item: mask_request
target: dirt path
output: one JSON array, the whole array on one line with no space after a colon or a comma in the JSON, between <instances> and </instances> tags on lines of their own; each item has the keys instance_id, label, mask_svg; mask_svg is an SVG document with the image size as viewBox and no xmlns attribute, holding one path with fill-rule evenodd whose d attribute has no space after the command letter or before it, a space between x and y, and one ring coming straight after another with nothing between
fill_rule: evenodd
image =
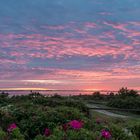
<instances>
[{"instance_id":1,"label":"dirt path","mask_svg":"<svg viewBox=\"0 0 140 140\"><path fill-rule=\"evenodd\" d=\"M98 110L98 108L101 108L97 106L99 105L91 104L87 104L87 106L93 108L97 108L97 110L94 109L94 111L107 115L113 117L124 118L128 118L129 116L122 115L114 113L104 110ZM91 110L92 112L92 109Z\"/></svg>"}]
</instances>

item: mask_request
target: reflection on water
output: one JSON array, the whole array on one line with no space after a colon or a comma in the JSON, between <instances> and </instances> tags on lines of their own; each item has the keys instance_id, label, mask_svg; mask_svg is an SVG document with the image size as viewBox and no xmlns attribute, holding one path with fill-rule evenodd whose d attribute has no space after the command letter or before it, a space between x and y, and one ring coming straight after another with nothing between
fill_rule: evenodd
<instances>
[{"instance_id":1,"label":"reflection on water","mask_svg":"<svg viewBox=\"0 0 140 140\"><path fill-rule=\"evenodd\" d=\"M48 96L52 95L57 94L64 96L74 95L78 95L83 94L81 95L86 94L92 94L96 91L92 91L80 90L44 90L46 91L42 90L44 91L38 90L34 91L32 91L33 92L38 92L45 95L50 95ZM7 91L3 91L10 94L11 95L26 95L31 93L32 92L31 91L19 90L18 91L16 90L17 91L11 90ZM100 91L100 93L105 94L112 92L116 93L118 91Z\"/></svg>"}]
</instances>

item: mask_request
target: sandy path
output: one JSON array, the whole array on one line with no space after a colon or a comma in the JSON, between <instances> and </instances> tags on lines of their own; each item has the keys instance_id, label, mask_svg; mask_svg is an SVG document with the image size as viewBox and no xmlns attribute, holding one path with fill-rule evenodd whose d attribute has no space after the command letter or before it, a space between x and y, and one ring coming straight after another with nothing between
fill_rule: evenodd
<instances>
[{"instance_id":1,"label":"sandy path","mask_svg":"<svg viewBox=\"0 0 140 140\"><path fill-rule=\"evenodd\" d=\"M99 105L91 104L87 104L87 106L93 108L97 108L97 110L94 109L94 111L107 115L113 117L124 118L128 118L129 116L122 115L114 113L104 110L98 110L98 108L101 108L97 106ZM91 110L92 110L92 109L91 108Z\"/></svg>"}]
</instances>

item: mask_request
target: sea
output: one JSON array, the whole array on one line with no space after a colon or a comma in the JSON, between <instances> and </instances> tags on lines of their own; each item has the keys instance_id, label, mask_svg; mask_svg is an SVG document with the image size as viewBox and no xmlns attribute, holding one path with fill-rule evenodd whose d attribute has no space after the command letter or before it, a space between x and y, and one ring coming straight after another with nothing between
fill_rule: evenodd
<instances>
[{"instance_id":1,"label":"sea","mask_svg":"<svg viewBox=\"0 0 140 140\"><path fill-rule=\"evenodd\" d=\"M34 92L42 94L47 96L51 96L57 94L62 96L66 96L79 95L90 95L96 92L97 91L82 90L37 90L33 91L32 89L32 91L26 90L8 90L4 91L0 91L0 93L5 92L3 93L7 93L11 96L16 95L27 95L31 93L35 93ZM98 91L102 94L107 94L111 92L116 93L117 93L117 91Z\"/></svg>"},{"instance_id":2,"label":"sea","mask_svg":"<svg viewBox=\"0 0 140 140\"><path fill-rule=\"evenodd\" d=\"M0 93L5 92L5 93L9 93L10 96L17 95L27 95L31 93L35 93L34 92L42 94L48 96L52 96L56 94L58 95L65 96L80 95L90 95L98 91L89 90L33 90L35 91L31 90L33 91L27 90L7 90L5 91L0 91ZM119 91L100 90L102 91L99 91L101 94L105 94L106 95L112 92L115 94ZM140 94L140 91L137 92Z\"/></svg>"}]
</instances>

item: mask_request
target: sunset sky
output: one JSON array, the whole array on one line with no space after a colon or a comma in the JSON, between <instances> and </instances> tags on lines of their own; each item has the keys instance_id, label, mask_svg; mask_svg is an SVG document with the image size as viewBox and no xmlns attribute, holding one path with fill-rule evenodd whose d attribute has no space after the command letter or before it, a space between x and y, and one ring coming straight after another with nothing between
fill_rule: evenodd
<instances>
[{"instance_id":1,"label":"sunset sky","mask_svg":"<svg viewBox=\"0 0 140 140\"><path fill-rule=\"evenodd\" d=\"M0 89L56 89L63 90L86 89L93 89L116 90L124 86L135 89L140 89L140 0L0 0Z\"/></svg>"}]
</instances>

